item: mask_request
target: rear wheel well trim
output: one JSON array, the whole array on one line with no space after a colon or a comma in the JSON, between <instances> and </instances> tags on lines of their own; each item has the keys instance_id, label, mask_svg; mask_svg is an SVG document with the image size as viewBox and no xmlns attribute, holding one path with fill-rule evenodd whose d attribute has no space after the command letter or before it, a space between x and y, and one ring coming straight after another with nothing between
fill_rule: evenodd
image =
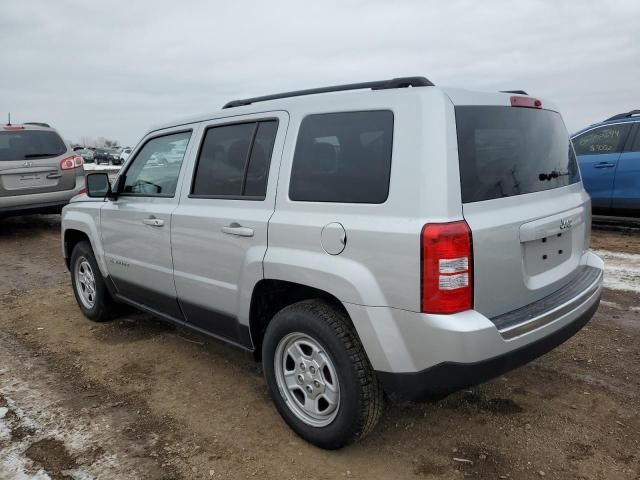
<instances>
[{"instance_id":1,"label":"rear wheel well trim","mask_svg":"<svg viewBox=\"0 0 640 480\"><path fill-rule=\"evenodd\" d=\"M329 292L303 284L277 279L261 279L254 287L250 301L249 328L254 349L253 354L256 361L261 361L263 339L267 327L274 315L284 308L300 301L314 299L323 300L344 312L349 321L355 327L345 306L336 296Z\"/></svg>"}]
</instances>

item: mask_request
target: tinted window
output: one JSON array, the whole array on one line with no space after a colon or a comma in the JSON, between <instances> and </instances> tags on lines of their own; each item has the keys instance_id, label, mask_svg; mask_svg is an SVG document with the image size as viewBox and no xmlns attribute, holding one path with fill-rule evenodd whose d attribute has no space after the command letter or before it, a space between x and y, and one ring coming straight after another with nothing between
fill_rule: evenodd
<instances>
[{"instance_id":1,"label":"tinted window","mask_svg":"<svg viewBox=\"0 0 640 480\"><path fill-rule=\"evenodd\" d=\"M210 127L207 131L203 141L198 160L192 192L196 196L221 197L238 197L242 196L263 198L265 196L270 162L277 129L277 120Z\"/></svg>"},{"instance_id":2,"label":"tinted window","mask_svg":"<svg viewBox=\"0 0 640 480\"><path fill-rule=\"evenodd\" d=\"M252 147L249 165L247 171L246 181L243 194L248 196L265 197L266 191L269 168L271 158L277 130L277 121L260 122L257 130L254 143Z\"/></svg>"},{"instance_id":3,"label":"tinted window","mask_svg":"<svg viewBox=\"0 0 640 480\"><path fill-rule=\"evenodd\" d=\"M125 174L125 181L122 191L123 193L138 194L148 196L174 196L182 163L191 134L191 132L182 132L151 139L143 147L136 156Z\"/></svg>"},{"instance_id":4,"label":"tinted window","mask_svg":"<svg viewBox=\"0 0 640 480\"><path fill-rule=\"evenodd\" d=\"M11 161L54 157L64 154L67 148L59 135L55 131L37 130L19 130L15 131L0 131L0 161Z\"/></svg>"},{"instance_id":5,"label":"tinted window","mask_svg":"<svg viewBox=\"0 0 640 480\"><path fill-rule=\"evenodd\" d=\"M638 127L636 127L635 140L631 148L631 151L636 152L640 152L640 123L637 123Z\"/></svg>"},{"instance_id":6,"label":"tinted window","mask_svg":"<svg viewBox=\"0 0 640 480\"><path fill-rule=\"evenodd\" d=\"M604 126L589 131L573 138L574 147L577 155L588 155L597 154L616 153L621 151L624 145L630 126L629 124L618 124L616 125Z\"/></svg>"},{"instance_id":7,"label":"tinted window","mask_svg":"<svg viewBox=\"0 0 640 480\"><path fill-rule=\"evenodd\" d=\"M393 125L393 114L389 111L370 111L368 112L349 112L311 115L306 117L301 124L293 162L289 195L292 200L304 201L355 203L383 203L388 197L391 164Z\"/></svg>"},{"instance_id":8,"label":"tinted window","mask_svg":"<svg viewBox=\"0 0 640 480\"><path fill-rule=\"evenodd\" d=\"M455 107L461 180L462 202L467 203L531 193L565 186L577 182L580 178L574 153L564 124L559 114L547 110L493 106L464 106Z\"/></svg>"}]
</instances>

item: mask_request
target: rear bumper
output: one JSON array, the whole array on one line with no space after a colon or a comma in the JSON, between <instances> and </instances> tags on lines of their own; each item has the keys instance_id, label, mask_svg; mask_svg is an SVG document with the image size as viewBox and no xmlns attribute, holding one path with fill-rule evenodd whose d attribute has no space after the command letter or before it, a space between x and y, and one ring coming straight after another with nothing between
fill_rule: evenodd
<instances>
[{"instance_id":1,"label":"rear bumper","mask_svg":"<svg viewBox=\"0 0 640 480\"><path fill-rule=\"evenodd\" d=\"M455 391L484 382L523 365L552 350L570 338L582 328L592 317L598 308L600 299L600 290L597 297L588 309L575 318L568 324L545 337L504 354L488 359L472 363L445 362L418 372L400 373L377 372L378 377L387 393L394 401L423 401L429 399L440 398Z\"/></svg>"},{"instance_id":2,"label":"rear bumper","mask_svg":"<svg viewBox=\"0 0 640 480\"><path fill-rule=\"evenodd\" d=\"M367 307L345 304L375 370L389 396L399 400L418 400L441 396L461 388L480 383L530 361L567 340L588 322L598 308L602 287L603 261L594 254L588 251L581 261L586 273L583 284L578 282L578 276L564 288L550 296L503 316L491 319L474 310L448 315L424 314L384 307Z\"/></svg>"},{"instance_id":3,"label":"rear bumper","mask_svg":"<svg viewBox=\"0 0 640 480\"><path fill-rule=\"evenodd\" d=\"M68 204L73 197L79 194L80 190L85 187L85 176L77 175L75 187L71 190L34 194L18 195L14 196L0 197L0 215L18 215L34 213L59 212L61 208Z\"/></svg>"}]
</instances>

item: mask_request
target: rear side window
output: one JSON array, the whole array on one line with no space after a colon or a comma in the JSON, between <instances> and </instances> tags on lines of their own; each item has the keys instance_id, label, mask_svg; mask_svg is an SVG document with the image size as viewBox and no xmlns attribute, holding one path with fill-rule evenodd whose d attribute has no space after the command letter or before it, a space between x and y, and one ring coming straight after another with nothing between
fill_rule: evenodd
<instances>
[{"instance_id":1,"label":"rear side window","mask_svg":"<svg viewBox=\"0 0 640 480\"><path fill-rule=\"evenodd\" d=\"M626 139L630 128L630 124L617 124L596 128L573 138L574 147L577 155L588 155L614 153L618 153L622 151Z\"/></svg>"},{"instance_id":2,"label":"rear side window","mask_svg":"<svg viewBox=\"0 0 640 480\"><path fill-rule=\"evenodd\" d=\"M276 120L263 121L212 127L207 130L201 147L192 188L192 196L198 197L263 199L266 193L269 168L278 124Z\"/></svg>"},{"instance_id":3,"label":"rear side window","mask_svg":"<svg viewBox=\"0 0 640 480\"><path fill-rule=\"evenodd\" d=\"M631 151L636 152L640 152L640 123L637 123L638 127L636 127L635 140L632 146L631 147Z\"/></svg>"},{"instance_id":4,"label":"rear side window","mask_svg":"<svg viewBox=\"0 0 640 480\"><path fill-rule=\"evenodd\" d=\"M559 114L548 110L494 106L461 106L455 107L460 168L462 201L468 203L537 192L561 187L578 182L580 178L575 155L564 124Z\"/></svg>"},{"instance_id":5,"label":"rear side window","mask_svg":"<svg viewBox=\"0 0 640 480\"><path fill-rule=\"evenodd\" d=\"M49 158L61 155L65 153L67 148L60 136L55 131L39 130L21 130L17 131L0 131L0 161L14 161L44 158Z\"/></svg>"},{"instance_id":6,"label":"rear side window","mask_svg":"<svg viewBox=\"0 0 640 480\"><path fill-rule=\"evenodd\" d=\"M349 203L368 203L377 204L385 202L388 197L393 137L393 113L389 111L378 111L348 112L309 115L302 121L294 155L289 194L291 200L302 201Z\"/></svg>"}]
</instances>

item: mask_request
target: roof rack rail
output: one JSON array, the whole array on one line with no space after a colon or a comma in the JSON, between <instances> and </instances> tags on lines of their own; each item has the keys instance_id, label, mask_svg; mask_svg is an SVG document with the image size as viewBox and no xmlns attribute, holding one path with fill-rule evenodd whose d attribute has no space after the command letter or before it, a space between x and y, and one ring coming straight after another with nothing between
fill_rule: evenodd
<instances>
[{"instance_id":1,"label":"roof rack rail","mask_svg":"<svg viewBox=\"0 0 640 480\"><path fill-rule=\"evenodd\" d=\"M379 90L412 87L434 86L433 83L424 77L400 77L395 79L339 85L287 92L257 97L234 100L227 103L223 106L223 109L247 105L258 102L300 96L332 92L362 89L366 89Z\"/></svg>"},{"instance_id":2,"label":"roof rack rail","mask_svg":"<svg viewBox=\"0 0 640 480\"><path fill-rule=\"evenodd\" d=\"M515 94L528 95L528 93L526 91L522 90L507 90L505 91L500 91L500 93L508 93Z\"/></svg>"},{"instance_id":3,"label":"roof rack rail","mask_svg":"<svg viewBox=\"0 0 640 480\"><path fill-rule=\"evenodd\" d=\"M42 122L23 122L23 125L32 125L39 126L43 127L50 128L50 125L46 123Z\"/></svg>"},{"instance_id":4,"label":"roof rack rail","mask_svg":"<svg viewBox=\"0 0 640 480\"><path fill-rule=\"evenodd\" d=\"M628 112L615 115L603 121L619 120L618 119L628 118L634 115L640 115L640 109L635 109L637 110L632 110Z\"/></svg>"}]
</instances>

